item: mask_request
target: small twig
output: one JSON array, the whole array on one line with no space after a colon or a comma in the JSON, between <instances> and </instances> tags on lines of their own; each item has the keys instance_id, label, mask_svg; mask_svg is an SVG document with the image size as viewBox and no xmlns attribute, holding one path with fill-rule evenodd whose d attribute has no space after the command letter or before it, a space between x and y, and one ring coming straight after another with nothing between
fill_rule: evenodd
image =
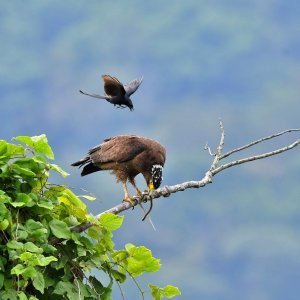
<instances>
[{"instance_id":1,"label":"small twig","mask_svg":"<svg viewBox=\"0 0 300 300\"><path fill-rule=\"evenodd\" d=\"M117 284L120 291L120 292L122 299L123 300L125 300L125 296L120 284L117 280L116 282Z\"/></svg>"},{"instance_id":2,"label":"small twig","mask_svg":"<svg viewBox=\"0 0 300 300\"><path fill-rule=\"evenodd\" d=\"M217 150L212 164L209 170L210 171L214 170L216 168L219 161L221 157L222 153L222 152L224 145L225 134L223 124L221 120L219 123L219 124L221 132L221 136L219 144L217 148Z\"/></svg>"},{"instance_id":3,"label":"small twig","mask_svg":"<svg viewBox=\"0 0 300 300\"><path fill-rule=\"evenodd\" d=\"M73 274L74 278L74 282L75 282L78 289L78 295L80 299L81 297L80 298L81 294L81 291L79 283L77 278L73 271L70 272Z\"/></svg>"},{"instance_id":4,"label":"small twig","mask_svg":"<svg viewBox=\"0 0 300 300\"><path fill-rule=\"evenodd\" d=\"M112 262L112 264L113 264L123 269L124 269L124 270L131 278L141 294L143 300L144 300L144 295L145 293L139 285L138 281L134 278L134 277L124 266L119 263L115 262Z\"/></svg>"},{"instance_id":5,"label":"small twig","mask_svg":"<svg viewBox=\"0 0 300 300\"><path fill-rule=\"evenodd\" d=\"M231 155L236 152L244 150L253 146L264 141L277 137L278 137L287 133L295 132L300 131L300 128L296 129L290 129L274 134L271 135L257 140L245 145L241 147L239 147L228 152L223 155L222 155L220 159L223 159Z\"/></svg>"},{"instance_id":6,"label":"small twig","mask_svg":"<svg viewBox=\"0 0 300 300\"><path fill-rule=\"evenodd\" d=\"M300 144L300 139L295 142L289 145L279 149L259 155L254 156L241 159L222 165L214 170L213 172L213 176L214 175L230 167L231 167L248 162L265 158L282 153L286 151L290 150L294 148Z\"/></svg>"},{"instance_id":7,"label":"small twig","mask_svg":"<svg viewBox=\"0 0 300 300\"><path fill-rule=\"evenodd\" d=\"M214 156L215 154L212 153L211 149L208 144L208 143L207 141L204 147L204 150L207 150L210 156Z\"/></svg>"},{"instance_id":8,"label":"small twig","mask_svg":"<svg viewBox=\"0 0 300 300\"><path fill-rule=\"evenodd\" d=\"M17 239L18 235L19 223L19 210L18 208L16 215L16 226L15 235L14 239L17 240L18 238Z\"/></svg>"}]
</instances>

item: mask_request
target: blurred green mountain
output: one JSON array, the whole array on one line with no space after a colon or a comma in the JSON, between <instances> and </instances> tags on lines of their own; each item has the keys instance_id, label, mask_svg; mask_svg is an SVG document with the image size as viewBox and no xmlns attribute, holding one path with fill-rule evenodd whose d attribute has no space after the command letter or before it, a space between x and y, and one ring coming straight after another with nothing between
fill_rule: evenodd
<instances>
[{"instance_id":1,"label":"blurred green mountain","mask_svg":"<svg viewBox=\"0 0 300 300\"><path fill-rule=\"evenodd\" d=\"M57 162L70 173L67 183L76 189L85 188L97 196L98 201L87 204L95 214L118 203L122 198L123 191L108 174L97 174L80 179L79 171L68 166L108 136L125 133L134 133L158 139L167 147L168 155L164 178L165 185L202 177L211 163L211 157L202 149L207 141L214 150L219 140L218 119L223 119L226 132L225 149L229 149L281 130L299 126L300 97L299 86L300 54L299 29L300 2L296 1L238 1L228 0L198 1L194 0L182 1L68 1L1 1L0 6L0 42L1 138L8 139L14 136L46 133L55 152ZM122 246L126 243L143 244L154 250L154 256L162 258L163 268L158 284L171 283L180 287L184 299L276 299L297 299L300 291L298 283L300 265L299 256L300 205L299 200L299 149L280 156L238 167L218 175L209 187L177 194L169 198L156 201L152 216L158 230L154 233L147 222L140 222L143 214L138 210L127 212L124 227L116 235L116 243ZM113 74L125 83L144 74L144 82L133 96L135 111L115 109L107 103L87 98L78 93L79 89L100 94L103 90L100 74ZM294 137L285 137L253 149L258 152L267 151L291 142ZM137 290L129 284L125 289L129 298L134 299ZM154 281L155 275L144 280ZM140 177L139 184L144 184Z\"/></svg>"}]
</instances>

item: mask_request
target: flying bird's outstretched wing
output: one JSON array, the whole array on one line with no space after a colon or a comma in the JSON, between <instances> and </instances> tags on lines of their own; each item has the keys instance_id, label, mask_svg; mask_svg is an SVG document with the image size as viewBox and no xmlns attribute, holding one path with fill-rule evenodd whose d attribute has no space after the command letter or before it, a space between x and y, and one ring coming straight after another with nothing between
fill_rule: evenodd
<instances>
[{"instance_id":1,"label":"flying bird's outstretched wing","mask_svg":"<svg viewBox=\"0 0 300 300\"><path fill-rule=\"evenodd\" d=\"M138 88L142 82L143 81L143 77L139 78L141 79L137 79L133 80L127 84L123 86L125 87L124 88L128 97L134 93Z\"/></svg>"},{"instance_id":2,"label":"flying bird's outstretched wing","mask_svg":"<svg viewBox=\"0 0 300 300\"><path fill-rule=\"evenodd\" d=\"M104 88L105 94L112 97L117 96L123 96L125 93L124 87L123 86L118 79L109 75L102 75L102 78L104 82Z\"/></svg>"}]
</instances>

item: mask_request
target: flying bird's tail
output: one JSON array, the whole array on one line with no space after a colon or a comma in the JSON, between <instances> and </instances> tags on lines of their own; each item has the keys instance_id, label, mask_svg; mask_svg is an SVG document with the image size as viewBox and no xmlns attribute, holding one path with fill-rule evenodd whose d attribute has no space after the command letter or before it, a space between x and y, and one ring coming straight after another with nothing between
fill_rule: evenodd
<instances>
[{"instance_id":1,"label":"flying bird's tail","mask_svg":"<svg viewBox=\"0 0 300 300\"><path fill-rule=\"evenodd\" d=\"M110 98L106 96L96 95L98 94L92 94L86 93L81 90L79 90L79 92L85 95L96 98L101 99L109 100Z\"/></svg>"}]
</instances>

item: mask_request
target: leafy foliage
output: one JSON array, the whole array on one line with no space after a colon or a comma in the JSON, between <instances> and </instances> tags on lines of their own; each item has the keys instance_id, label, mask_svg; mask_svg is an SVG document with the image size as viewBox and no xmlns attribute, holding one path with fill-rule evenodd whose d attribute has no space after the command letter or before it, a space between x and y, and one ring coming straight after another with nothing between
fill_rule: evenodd
<instances>
[{"instance_id":1,"label":"leafy foliage","mask_svg":"<svg viewBox=\"0 0 300 300\"><path fill-rule=\"evenodd\" d=\"M49 163L45 158L54 159L54 155L45 135L31 137L20 136L13 139L25 144L26 146L17 145L1 140L0 145L0 298L4 300L67 299L111 299L113 283L123 283L129 274L132 278L141 275L145 272L153 272L159 270L160 266L159 260L153 257L149 249L128 244L122 250L115 250L112 231L116 230L122 225L123 217L111 214L103 214L98 221L88 213L86 206L71 190L64 186L47 184L50 170L60 173L64 177L69 175L57 165ZM169 286L162 289L149 284L154 299L160 299L164 296L170 298L180 293L177 288ZM90 274L95 268L106 274L109 279L109 283L106 287L95 277ZM72 227L85 222L92 222L94 226L88 229L84 234L72 231ZM93 197L82 195L86 199L94 201Z\"/></svg>"}]
</instances>

